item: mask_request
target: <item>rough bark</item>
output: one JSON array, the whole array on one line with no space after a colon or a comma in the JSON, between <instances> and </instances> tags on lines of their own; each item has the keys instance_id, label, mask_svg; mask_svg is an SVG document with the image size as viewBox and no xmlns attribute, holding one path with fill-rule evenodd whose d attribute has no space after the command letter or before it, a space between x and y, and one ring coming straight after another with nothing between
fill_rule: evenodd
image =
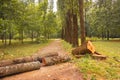
<instances>
[{"instance_id":1,"label":"rough bark","mask_svg":"<svg viewBox=\"0 0 120 80\"><path fill-rule=\"evenodd\" d=\"M68 56L54 56L52 57L48 57L42 58L42 62L44 66L48 66L60 63L65 62L70 60L70 57Z\"/></svg>"},{"instance_id":2,"label":"rough bark","mask_svg":"<svg viewBox=\"0 0 120 80\"><path fill-rule=\"evenodd\" d=\"M86 41L88 42L85 42L80 46L76 48L73 50L72 49L72 54L75 55L80 55L81 54L82 55L87 53L94 54L95 52L95 48L90 41Z\"/></svg>"},{"instance_id":3,"label":"rough bark","mask_svg":"<svg viewBox=\"0 0 120 80\"><path fill-rule=\"evenodd\" d=\"M0 67L0 77L2 77L15 74L24 72L33 70L40 69L40 65L41 65L39 61L35 62L24 63L13 65L2 67Z\"/></svg>"},{"instance_id":4,"label":"rough bark","mask_svg":"<svg viewBox=\"0 0 120 80\"><path fill-rule=\"evenodd\" d=\"M95 47L93 45L90 41L88 41L82 44L82 45L78 47L73 50L72 49L72 53L76 58L80 58L84 56L84 54L88 54L87 53L92 55L90 56L94 59L101 60L105 60L107 57L95 51Z\"/></svg>"},{"instance_id":5,"label":"rough bark","mask_svg":"<svg viewBox=\"0 0 120 80\"><path fill-rule=\"evenodd\" d=\"M83 13L84 15L83 8L83 0L79 0L79 8L80 20L81 33L81 44L83 44L86 40L86 39L85 36L86 38L85 31L85 26L84 21L84 17Z\"/></svg>"},{"instance_id":6,"label":"rough bark","mask_svg":"<svg viewBox=\"0 0 120 80\"><path fill-rule=\"evenodd\" d=\"M58 52L48 52L46 53L42 53L33 55L33 56L37 56L41 58L45 57L58 56Z\"/></svg>"},{"instance_id":7,"label":"rough bark","mask_svg":"<svg viewBox=\"0 0 120 80\"><path fill-rule=\"evenodd\" d=\"M56 52L50 52L46 53L42 53L38 55L38 54L32 56L28 56L20 58L18 58L11 60L6 60L0 61L0 67L7 66L15 64L23 63L37 61L42 62L42 58L45 57L58 56L58 53Z\"/></svg>"},{"instance_id":8,"label":"rough bark","mask_svg":"<svg viewBox=\"0 0 120 80\"><path fill-rule=\"evenodd\" d=\"M77 15L75 14L73 14L73 41L72 39L73 43L73 47L78 47L78 28Z\"/></svg>"}]
</instances>

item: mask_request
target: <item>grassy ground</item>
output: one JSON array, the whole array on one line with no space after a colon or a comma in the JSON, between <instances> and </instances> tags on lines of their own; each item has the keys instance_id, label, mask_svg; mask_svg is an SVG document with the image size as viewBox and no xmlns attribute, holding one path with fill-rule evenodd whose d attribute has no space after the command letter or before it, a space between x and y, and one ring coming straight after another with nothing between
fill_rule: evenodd
<instances>
[{"instance_id":1,"label":"grassy ground","mask_svg":"<svg viewBox=\"0 0 120 80\"><path fill-rule=\"evenodd\" d=\"M78 59L73 58L73 59L72 63L73 61L79 69L81 73L82 71L84 79L85 80L120 80L120 62L118 62L120 59L120 42L118 41L94 41L93 43L96 48L96 50L104 55L108 56L107 60L102 61L98 61L93 59L88 55L85 56L85 57ZM67 51L68 49L68 51L72 49L70 44L66 43L63 41L64 46Z\"/></svg>"},{"instance_id":2,"label":"grassy ground","mask_svg":"<svg viewBox=\"0 0 120 80\"><path fill-rule=\"evenodd\" d=\"M26 40L25 42L24 40L24 44L22 44L17 41L12 41L12 45L9 46L9 45L5 47L4 44L3 46L1 42L0 45L0 60L11 59L12 59L25 56L31 55L35 53L38 49L43 47L47 45L52 41L50 40L47 42L39 44L37 43L30 42L30 40Z\"/></svg>"}]
</instances>

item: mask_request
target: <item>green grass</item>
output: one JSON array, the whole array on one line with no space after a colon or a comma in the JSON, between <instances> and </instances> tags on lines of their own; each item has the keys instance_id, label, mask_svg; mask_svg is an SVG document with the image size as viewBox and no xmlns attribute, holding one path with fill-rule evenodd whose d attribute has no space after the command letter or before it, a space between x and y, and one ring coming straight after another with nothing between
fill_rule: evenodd
<instances>
[{"instance_id":1,"label":"green grass","mask_svg":"<svg viewBox=\"0 0 120 80\"><path fill-rule=\"evenodd\" d=\"M6 47L0 43L0 60L12 59L20 57L22 57L34 54L37 50L49 44L52 40L50 40L44 43L39 44L30 42L30 40L27 40L23 43L25 44L22 44L17 41L12 41L12 45L7 45Z\"/></svg>"},{"instance_id":2,"label":"green grass","mask_svg":"<svg viewBox=\"0 0 120 80\"><path fill-rule=\"evenodd\" d=\"M120 62L115 61L118 60L120 60L120 42L116 41L118 42L114 41L96 41L92 42L94 45L96 49L96 51L97 51L104 55L108 56L107 60L100 61L92 59L90 56L91 55L85 55L85 57L79 59L73 58L72 62L76 64L76 65L79 69L81 73L83 73L84 80L89 80L87 79L92 80L120 80ZM67 47L67 50L71 50L73 48L69 47L72 45L67 45L69 44L64 42L64 44L63 44L66 49Z\"/></svg>"}]
</instances>

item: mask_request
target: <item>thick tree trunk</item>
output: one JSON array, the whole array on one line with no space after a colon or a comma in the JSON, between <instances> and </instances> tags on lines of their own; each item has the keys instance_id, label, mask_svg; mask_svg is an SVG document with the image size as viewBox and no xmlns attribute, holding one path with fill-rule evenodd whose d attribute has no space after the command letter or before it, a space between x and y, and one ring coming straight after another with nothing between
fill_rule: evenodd
<instances>
[{"instance_id":1,"label":"thick tree trunk","mask_svg":"<svg viewBox=\"0 0 120 80\"><path fill-rule=\"evenodd\" d=\"M66 41L70 43L71 45L72 43L72 27L71 14L70 10L69 9L66 15L67 16L66 19L66 24L65 31Z\"/></svg>"},{"instance_id":2,"label":"thick tree trunk","mask_svg":"<svg viewBox=\"0 0 120 80\"><path fill-rule=\"evenodd\" d=\"M72 37L73 41L72 39L73 43L73 47L78 47L79 43L78 45L78 28L77 15L75 14L73 14L73 39Z\"/></svg>"},{"instance_id":3,"label":"thick tree trunk","mask_svg":"<svg viewBox=\"0 0 120 80\"><path fill-rule=\"evenodd\" d=\"M2 77L15 74L24 72L33 70L40 69L40 67L41 65L39 61L35 62L24 63L13 65L2 67L0 67L0 77Z\"/></svg>"},{"instance_id":4,"label":"thick tree trunk","mask_svg":"<svg viewBox=\"0 0 120 80\"><path fill-rule=\"evenodd\" d=\"M69 25L68 16L66 16L66 20L65 33L65 41L68 42L69 42L69 38L68 27ZM67 14L66 13L66 15L67 15Z\"/></svg>"},{"instance_id":5,"label":"thick tree trunk","mask_svg":"<svg viewBox=\"0 0 120 80\"><path fill-rule=\"evenodd\" d=\"M80 20L81 33L81 44L82 44L86 41L85 28L84 20L84 16L83 13L84 15L83 8L83 0L79 0L79 8Z\"/></svg>"},{"instance_id":6,"label":"thick tree trunk","mask_svg":"<svg viewBox=\"0 0 120 80\"><path fill-rule=\"evenodd\" d=\"M42 62L44 66L48 66L60 63L65 62L70 60L70 57L66 56L53 56L51 57L46 57L42 58Z\"/></svg>"}]
</instances>

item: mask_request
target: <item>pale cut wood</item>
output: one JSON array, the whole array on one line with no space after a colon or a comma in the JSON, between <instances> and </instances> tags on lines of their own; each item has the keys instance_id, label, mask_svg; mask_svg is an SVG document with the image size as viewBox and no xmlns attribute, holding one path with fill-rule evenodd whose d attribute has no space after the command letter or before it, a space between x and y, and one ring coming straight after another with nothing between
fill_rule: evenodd
<instances>
[{"instance_id":1,"label":"pale cut wood","mask_svg":"<svg viewBox=\"0 0 120 80\"><path fill-rule=\"evenodd\" d=\"M78 47L73 50L72 51L73 56L74 55L78 55L82 54L82 55L87 53L94 54L95 52L95 48L91 42L89 41L86 42L80 46Z\"/></svg>"},{"instance_id":2,"label":"pale cut wood","mask_svg":"<svg viewBox=\"0 0 120 80\"><path fill-rule=\"evenodd\" d=\"M24 72L28 71L37 70L35 69L40 69L41 64L40 63L39 61L35 61L37 62L32 62L24 63L13 65L2 67L0 67L0 77L2 77L15 74Z\"/></svg>"}]
</instances>

